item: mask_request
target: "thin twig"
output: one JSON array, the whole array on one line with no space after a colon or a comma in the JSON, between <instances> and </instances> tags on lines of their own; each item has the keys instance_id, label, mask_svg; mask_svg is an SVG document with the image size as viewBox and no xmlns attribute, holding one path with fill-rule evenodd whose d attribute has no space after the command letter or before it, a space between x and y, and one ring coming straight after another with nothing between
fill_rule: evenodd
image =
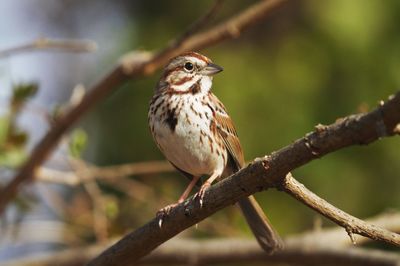
<instances>
[{"instance_id":1,"label":"thin twig","mask_svg":"<svg viewBox=\"0 0 400 266\"><path fill-rule=\"evenodd\" d=\"M9 56L25 52L40 50L49 51L53 50L63 52L73 52L77 53L88 52L93 52L97 49L97 45L95 42L88 40L59 39L54 39L46 38L42 37L35 40L26 44L21 45L2 50L0 52L0 58Z\"/></svg>"},{"instance_id":2,"label":"thin twig","mask_svg":"<svg viewBox=\"0 0 400 266\"><path fill-rule=\"evenodd\" d=\"M83 185L92 202L93 224L93 229L98 242L104 242L108 237L108 220L105 211L106 199L98 185L95 179L92 179L87 182L84 182ZM85 173L87 166L83 161L70 159L69 162L72 168L75 172L80 173ZM78 178L82 180L82 177Z\"/></svg>"},{"instance_id":3,"label":"thin twig","mask_svg":"<svg viewBox=\"0 0 400 266\"><path fill-rule=\"evenodd\" d=\"M35 180L38 181L51 183L60 184L71 186L75 186L82 183L85 180L83 180L73 171L64 171L56 170L44 167L40 167L36 172L35 176Z\"/></svg>"},{"instance_id":4,"label":"thin twig","mask_svg":"<svg viewBox=\"0 0 400 266\"><path fill-rule=\"evenodd\" d=\"M343 227L337 226L326 228L321 228L317 230L307 231L290 237L285 239L285 244L289 246L295 246L299 245L305 248L311 249L315 246L328 248L331 247L336 247L353 245L349 240L348 236ZM369 218L364 220L369 224L373 224L381 228L395 232L400 232L400 212L393 210ZM357 244L360 245L371 241L370 238L360 236L357 240Z\"/></svg>"},{"instance_id":5,"label":"thin twig","mask_svg":"<svg viewBox=\"0 0 400 266\"><path fill-rule=\"evenodd\" d=\"M100 188L97 184L95 180L93 180L83 184L83 185L89 196L92 202L93 222L93 229L98 242L103 242L107 239L108 235L108 221L107 217L105 213L105 200Z\"/></svg>"},{"instance_id":6,"label":"thin twig","mask_svg":"<svg viewBox=\"0 0 400 266\"><path fill-rule=\"evenodd\" d=\"M172 41L170 43L166 49L164 50L171 50L177 47L178 47L186 40L191 36L198 32L208 24L213 18L220 9L221 8L224 1L225 0L215 0L214 5L210 8L208 12L207 12L197 20L190 25L181 35Z\"/></svg>"},{"instance_id":7,"label":"thin twig","mask_svg":"<svg viewBox=\"0 0 400 266\"><path fill-rule=\"evenodd\" d=\"M36 173L36 177L35 180L43 182L57 183L71 186L75 186L88 181L96 179L101 180L113 180L129 176L138 175L147 175L170 172L174 172L175 170L168 161L147 161L145 162L138 162L126 164L111 166L100 167L92 165L88 165L83 169L79 169L75 171L64 171L56 170L44 167L40 167Z\"/></svg>"},{"instance_id":8,"label":"thin twig","mask_svg":"<svg viewBox=\"0 0 400 266\"><path fill-rule=\"evenodd\" d=\"M149 59L130 57L128 61L118 65L108 74L92 87L79 104L60 117L53 125L50 130L37 145L32 152L30 157L12 180L0 193L0 216L3 212L7 205L15 196L21 184L32 180L35 170L47 159L62 137L82 115L111 92L130 79L152 74L172 57L185 51L201 49L210 46L227 39L237 37L237 33L246 29L265 18L273 9L287 0L263 0L251 6L229 20L218 25L203 33L197 34L184 41L181 46L173 50L158 55Z\"/></svg>"},{"instance_id":9,"label":"thin twig","mask_svg":"<svg viewBox=\"0 0 400 266\"><path fill-rule=\"evenodd\" d=\"M154 55L152 59L146 64L144 64L143 72L146 74L154 73L160 65L164 65L169 59L183 52L191 50L200 50L228 39L234 39L239 37L242 32L264 19L276 8L288 0L264 0L256 3L230 19L211 28L211 29L201 33L196 34L181 42L178 46L172 48L168 46L164 49ZM131 66L127 68L127 74L135 74L135 68Z\"/></svg>"},{"instance_id":10,"label":"thin twig","mask_svg":"<svg viewBox=\"0 0 400 266\"><path fill-rule=\"evenodd\" d=\"M400 247L400 235L381 228L350 215L343 211L332 205L309 190L302 184L293 178L291 174L288 174L283 183L281 189L306 205L341 226L347 231L349 235L353 234L359 234L372 239L384 241ZM351 241L355 244L355 240L351 237Z\"/></svg>"},{"instance_id":11,"label":"thin twig","mask_svg":"<svg viewBox=\"0 0 400 266\"><path fill-rule=\"evenodd\" d=\"M186 229L221 209L236 202L241 198L269 188L281 188L282 184L287 173L315 159L339 149L353 145L367 144L384 137L394 135L396 126L400 123L400 91L396 95L389 96L389 100L371 112L349 116L328 126L318 127L315 131L272 154L263 158L258 159L232 176L221 181L208 189L205 194L202 208L196 198L191 198L173 208L167 218L163 220L162 228L159 227L159 222L156 218L126 236L89 263L89 265L112 265L116 262L120 264L131 265L161 244ZM400 238L394 233L386 238L380 239L400 246Z\"/></svg>"}]
</instances>

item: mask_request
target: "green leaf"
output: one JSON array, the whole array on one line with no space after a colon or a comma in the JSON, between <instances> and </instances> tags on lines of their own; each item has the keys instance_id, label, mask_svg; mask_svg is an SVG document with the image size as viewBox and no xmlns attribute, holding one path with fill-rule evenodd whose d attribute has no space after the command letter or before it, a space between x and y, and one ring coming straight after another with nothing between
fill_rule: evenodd
<instances>
[{"instance_id":1,"label":"green leaf","mask_svg":"<svg viewBox=\"0 0 400 266\"><path fill-rule=\"evenodd\" d=\"M3 167L16 168L20 166L26 159L27 155L24 149L22 148L17 148L10 150L4 150L0 148L0 166Z\"/></svg>"},{"instance_id":2,"label":"green leaf","mask_svg":"<svg viewBox=\"0 0 400 266\"><path fill-rule=\"evenodd\" d=\"M8 144L8 145L12 145L16 147L24 147L28 139L28 135L26 132L18 131L14 129L13 131L9 132L9 135L7 140Z\"/></svg>"},{"instance_id":3,"label":"green leaf","mask_svg":"<svg viewBox=\"0 0 400 266\"><path fill-rule=\"evenodd\" d=\"M19 109L25 101L36 94L38 90L38 85L39 84L31 82L33 83L24 83L14 84L13 87L13 93L11 101L11 105L13 110L15 111Z\"/></svg>"},{"instance_id":4,"label":"green leaf","mask_svg":"<svg viewBox=\"0 0 400 266\"><path fill-rule=\"evenodd\" d=\"M109 198L106 202L105 206L105 210L106 216L110 219L115 219L117 216L119 212L119 208L117 203L116 200L110 199Z\"/></svg>"},{"instance_id":5,"label":"green leaf","mask_svg":"<svg viewBox=\"0 0 400 266\"><path fill-rule=\"evenodd\" d=\"M87 136L86 132L82 129L78 128L79 129L76 129L71 133L69 147L69 151L71 156L77 158L81 156L81 154L85 148L87 143Z\"/></svg>"},{"instance_id":6,"label":"green leaf","mask_svg":"<svg viewBox=\"0 0 400 266\"><path fill-rule=\"evenodd\" d=\"M9 128L9 119L6 117L0 117L0 147L6 142L8 134Z\"/></svg>"}]
</instances>

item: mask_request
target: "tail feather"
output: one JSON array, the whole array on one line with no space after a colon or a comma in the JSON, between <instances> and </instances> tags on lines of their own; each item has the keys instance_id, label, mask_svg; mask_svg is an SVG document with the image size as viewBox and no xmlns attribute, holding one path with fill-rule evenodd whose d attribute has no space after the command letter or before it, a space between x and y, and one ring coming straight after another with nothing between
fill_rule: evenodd
<instances>
[{"instance_id":1,"label":"tail feather","mask_svg":"<svg viewBox=\"0 0 400 266\"><path fill-rule=\"evenodd\" d=\"M249 198L242 199L238 202L241 209L244 215L249 226L261 247L268 253L272 253L283 248L283 242L278 233L274 230L265 214L253 196L247 197Z\"/></svg>"}]
</instances>

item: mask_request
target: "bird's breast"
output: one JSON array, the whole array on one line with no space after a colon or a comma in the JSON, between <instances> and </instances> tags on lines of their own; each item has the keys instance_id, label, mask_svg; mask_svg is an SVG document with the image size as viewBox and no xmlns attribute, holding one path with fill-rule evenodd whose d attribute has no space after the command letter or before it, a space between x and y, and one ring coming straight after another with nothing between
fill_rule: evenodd
<instances>
[{"instance_id":1,"label":"bird's breast","mask_svg":"<svg viewBox=\"0 0 400 266\"><path fill-rule=\"evenodd\" d=\"M193 95L177 95L172 96L164 108L159 107L153 115L149 114L150 126L154 137L159 147L169 161L182 170L196 176L207 174L209 175L216 171L222 173L225 167L227 159L227 152L219 136L213 128L213 112L207 105L205 97L196 97Z\"/></svg>"}]
</instances>

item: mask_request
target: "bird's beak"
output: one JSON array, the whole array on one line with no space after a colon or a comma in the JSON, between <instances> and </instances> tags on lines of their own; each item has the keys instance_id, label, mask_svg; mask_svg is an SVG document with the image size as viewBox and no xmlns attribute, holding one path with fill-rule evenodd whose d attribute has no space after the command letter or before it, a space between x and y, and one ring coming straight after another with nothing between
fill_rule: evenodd
<instances>
[{"instance_id":1,"label":"bird's beak","mask_svg":"<svg viewBox=\"0 0 400 266\"><path fill-rule=\"evenodd\" d=\"M201 70L201 74L205 75L210 76L214 75L224 70L223 69L221 66L212 63L208 63L208 65Z\"/></svg>"}]
</instances>

